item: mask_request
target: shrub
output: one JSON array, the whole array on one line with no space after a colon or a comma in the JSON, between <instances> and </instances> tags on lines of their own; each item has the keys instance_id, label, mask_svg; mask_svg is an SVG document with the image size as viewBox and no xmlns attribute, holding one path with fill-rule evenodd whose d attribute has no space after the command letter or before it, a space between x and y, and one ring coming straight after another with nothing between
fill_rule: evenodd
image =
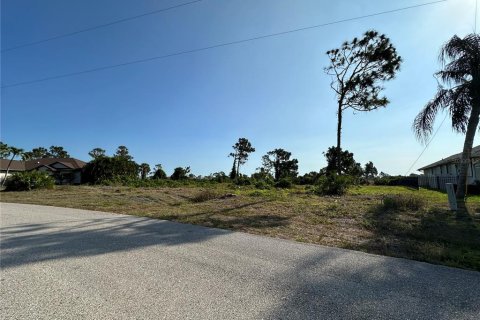
<instances>
[{"instance_id":1,"label":"shrub","mask_svg":"<svg viewBox=\"0 0 480 320\"><path fill-rule=\"evenodd\" d=\"M400 194L398 195L388 195L383 198L383 205L384 209L397 210L414 210L416 211L422 209L426 204L424 199L415 195L406 195Z\"/></svg>"},{"instance_id":2,"label":"shrub","mask_svg":"<svg viewBox=\"0 0 480 320\"><path fill-rule=\"evenodd\" d=\"M244 175L241 175L237 177L234 182L235 182L236 185L243 186L247 186L252 184L252 182L248 177Z\"/></svg>"},{"instance_id":3,"label":"shrub","mask_svg":"<svg viewBox=\"0 0 480 320\"><path fill-rule=\"evenodd\" d=\"M212 200L218 198L218 194L215 192L211 190L206 190L197 194L191 199L193 203L194 202L206 202L204 201Z\"/></svg>"},{"instance_id":4,"label":"shrub","mask_svg":"<svg viewBox=\"0 0 480 320\"><path fill-rule=\"evenodd\" d=\"M350 176L346 175L342 175L330 174L332 175L323 176L319 177L317 185L313 192L319 195L344 195L350 186L352 186L354 182L354 178Z\"/></svg>"},{"instance_id":5,"label":"shrub","mask_svg":"<svg viewBox=\"0 0 480 320\"><path fill-rule=\"evenodd\" d=\"M290 188L292 187L292 183L290 179L285 178L281 178L278 182L275 183L275 187L280 188Z\"/></svg>"},{"instance_id":6,"label":"shrub","mask_svg":"<svg viewBox=\"0 0 480 320\"><path fill-rule=\"evenodd\" d=\"M255 184L255 188L257 189L266 190L271 188L271 186L267 181L263 180L258 180Z\"/></svg>"},{"instance_id":7,"label":"shrub","mask_svg":"<svg viewBox=\"0 0 480 320\"><path fill-rule=\"evenodd\" d=\"M50 189L54 187L55 182L54 178L45 172L35 171L31 171L27 172L22 172L16 173L6 179L5 184L7 191L28 191L36 189L46 188Z\"/></svg>"}]
</instances>

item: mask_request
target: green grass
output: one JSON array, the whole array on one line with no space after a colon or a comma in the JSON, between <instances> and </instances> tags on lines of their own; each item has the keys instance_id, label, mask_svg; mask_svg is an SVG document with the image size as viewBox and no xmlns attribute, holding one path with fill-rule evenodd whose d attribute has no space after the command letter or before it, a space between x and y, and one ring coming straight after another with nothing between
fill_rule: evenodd
<instances>
[{"instance_id":1,"label":"green grass","mask_svg":"<svg viewBox=\"0 0 480 320\"><path fill-rule=\"evenodd\" d=\"M203 184L199 186L192 184L138 188L134 187L68 186L57 187L53 190L42 190L26 192L0 192L0 200L4 202L15 202L68 207L114 212L183 222L246 232L280 238L364 251L379 254L407 258L480 271L480 221L476 218L457 220L449 210L446 194L428 189L415 190L404 187L376 186L354 187L343 197L320 197L310 193L308 187L296 186L290 189L258 190L250 186L240 187L225 183L221 184ZM480 196L468 197L468 206L474 210L480 209ZM390 204L387 199L395 199Z\"/></svg>"}]
</instances>

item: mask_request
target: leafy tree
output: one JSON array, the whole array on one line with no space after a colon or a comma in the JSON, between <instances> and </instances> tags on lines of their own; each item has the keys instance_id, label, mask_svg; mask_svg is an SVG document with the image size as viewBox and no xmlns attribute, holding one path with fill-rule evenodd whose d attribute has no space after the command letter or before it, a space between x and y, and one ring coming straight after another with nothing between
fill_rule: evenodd
<instances>
[{"instance_id":1,"label":"leafy tree","mask_svg":"<svg viewBox=\"0 0 480 320\"><path fill-rule=\"evenodd\" d=\"M369 162L365 164L364 173L365 178L370 179L368 178L373 178L377 176L378 172L372 161Z\"/></svg>"},{"instance_id":2,"label":"leafy tree","mask_svg":"<svg viewBox=\"0 0 480 320\"><path fill-rule=\"evenodd\" d=\"M31 159L36 159L47 158L52 157L52 156L47 149L42 147L37 147L39 148L33 148L31 152Z\"/></svg>"},{"instance_id":3,"label":"leafy tree","mask_svg":"<svg viewBox=\"0 0 480 320\"><path fill-rule=\"evenodd\" d=\"M0 142L0 159L6 159L10 156L10 152L11 153L8 145L2 142Z\"/></svg>"},{"instance_id":4,"label":"leafy tree","mask_svg":"<svg viewBox=\"0 0 480 320\"><path fill-rule=\"evenodd\" d=\"M464 211L467 185L467 179L468 165L470 161L474 138L479 124L480 108L480 34L471 34L461 38L454 35L442 48L439 58L443 66L443 70L439 71L435 74L446 86L440 84L436 95L421 111L415 119L413 127L418 139L426 141L432 132L435 119L438 111L445 110L451 115L453 131L465 134L462 156L459 168L459 177L456 195L460 210Z\"/></svg>"},{"instance_id":5,"label":"leafy tree","mask_svg":"<svg viewBox=\"0 0 480 320\"><path fill-rule=\"evenodd\" d=\"M234 158L234 162L232 170L230 177L233 179L238 177L240 173L240 165L245 164L248 159L249 153L255 152L255 148L251 144L246 138L239 138L238 142L233 146L234 152L230 153L229 156Z\"/></svg>"},{"instance_id":6,"label":"leafy tree","mask_svg":"<svg viewBox=\"0 0 480 320\"><path fill-rule=\"evenodd\" d=\"M49 149L49 156L55 158L70 158L70 156L67 151L65 151L63 147L59 146L51 146Z\"/></svg>"},{"instance_id":7,"label":"leafy tree","mask_svg":"<svg viewBox=\"0 0 480 320\"><path fill-rule=\"evenodd\" d=\"M105 155L106 151L104 149L100 148L93 148L88 154L94 159L100 158L101 157L105 157Z\"/></svg>"},{"instance_id":8,"label":"leafy tree","mask_svg":"<svg viewBox=\"0 0 480 320\"><path fill-rule=\"evenodd\" d=\"M21 155L22 160L24 161L33 160L33 152L29 151L25 152Z\"/></svg>"},{"instance_id":9,"label":"leafy tree","mask_svg":"<svg viewBox=\"0 0 480 320\"><path fill-rule=\"evenodd\" d=\"M84 168L84 173L82 177L84 181L96 184L98 183L102 183L109 180L112 181L117 180L138 179L138 165L134 161L121 157L108 157L106 156L91 160Z\"/></svg>"},{"instance_id":10,"label":"leafy tree","mask_svg":"<svg viewBox=\"0 0 480 320\"><path fill-rule=\"evenodd\" d=\"M4 178L1 185L4 186L8 176L11 164L16 156L17 156L21 155L24 151L23 149L14 147L13 146L9 146L8 148L9 154L11 157L9 163L8 163ZM4 152L6 152L5 150Z\"/></svg>"},{"instance_id":11,"label":"leafy tree","mask_svg":"<svg viewBox=\"0 0 480 320\"><path fill-rule=\"evenodd\" d=\"M188 174L190 173L190 167L182 168L183 167L179 167L175 168L173 173L170 178L173 180L183 180L188 178Z\"/></svg>"},{"instance_id":12,"label":"leafy tree","mask_svg":"<svg viewBox=\"0 0 480 320\"><path fill-rule=\"evenodd\" d=\"M361 39L354 38L353 40L344 42L340 48L327 51L327 54L330 60L330 66L325 68L325 72L332 77L331 88L335 91L337 98L337 143L336 147L340 152L341 148L341 136L343 111L350 108L356 111L365 112L386 106L389 102L385 96L381 97L380 95L383 88L380 83L393 79L401 64L401 57L397 55L396 50L389 40L384 34L380 34L376 31L371 30L366 32ZM338 175L342 171L338 162L336 168Z\"/></svg>"},{"instance_id":13,"label":"leafy tree","mask_svg":"<svg viewBox=\"0 0 480 320\"><path fill-rule=\"evenodd\" d=\"M125 146L119 146L116 151L115 156L116 157L120 157L129 160L133 160L133 158L129 153L129 151L127 147Z\"/></svg>"},{"instance_id":14,"label":"leafy tree","mask_svg":"<svg viewBox=\"0 0 480 320\"><path fill-rule=\"evenodd\" d=\"M362 175L363 171L360 163L357 163L354 159L354 154L349 152L348 150L338 152L338 149L332 145L324 154L326 158L327 162L327 166L324 171L328 176L335 173L340 174L345 174L358 177ZM340 166L337 165L340 164Z\"/></svg>"},{"instance_id":15,"label":"leafy tree","mask_svg":"<svg viewBox=\"0 0 480 320\"><path fill-rule=\"evenodd\" d=\"M145 163L141 163L139 167L141 178L143 180L144 180L148 177L147 176L151 169L149 164Z\"/></svg>"},{"instance_id":16,"label":"leafy tree","mask_svg":"<svg viewBox=\"0 0 480 320\"><path fill-rule=\"evenodd\" d=\"M301 185L314 185L318 180L320 176L320 175L318 172L312 171L308 173L306 173L298 178L298 183Z\"/></svg>"},{"instance_id":17,"label":"leafy tree","mask_svg":"<svg viewBox=\"0 0 480 320\"><path fill-rule=\"evenodd\" d=\"M154 179L165 179L168 177L163 169L161 164L157 164L156 166L155 164L155 169L154 173L152 177Z\"/></svg>"},{"instance_id":18,"label":"leafy tree","mask_svg":"<svg viewBox=\"0 0 480 320\"><path fill-rule=\"evenodd\" d=\"M228 176L222 171L218 172L216 172L210 175L210 179L220 183L226 182L228 180Z\"/></svg>"},{"instance_id":19,"label":"leafy tree","mask_svg":"<svg viewBox=\"0 0 480 320\"><path fill-rule=\"evenodd\" d=\"M275 149L272 151L267 152L267 154L262 157L263 166L266 172L271 172L273 169L273 173L275 181L278 181L282 178L295 178L298 174L298 159L290 159L291 153L283 149Z\"/></svg>"}]
</instances>

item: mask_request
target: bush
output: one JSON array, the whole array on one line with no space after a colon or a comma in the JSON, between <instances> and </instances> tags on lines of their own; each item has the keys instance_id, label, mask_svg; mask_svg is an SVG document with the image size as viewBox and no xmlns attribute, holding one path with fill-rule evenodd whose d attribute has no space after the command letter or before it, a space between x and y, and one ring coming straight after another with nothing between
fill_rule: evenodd
<instances>
[{"instance_id":1,"label":"bush","mask_svg":"<svg viewBox=\"0 0 480 320\"><path fill-rule=\"evenodd\" d=\"M384 209L391 210L414 210L416 211L422 209L426 204L424 199L415 195L388 195L383 198L383 205Z\"/></svg>"},{"instance_id":2,"label":"bush","mask_svg":"<svg viewBox=\"0 0 480 320\"><path fill-rule=\"evenodd\" d=\"M197 194L191 199L193 203L194 202L206 202L204 201L212 200L218 198L218 194L215 192L211 190L206 190Z\"/></svg>"},{"instance_id":3,"label":"bush","mask_svg":"<svg viewBox=\"0 0 480 320\"><path fill-rule=\"evenodd\" d=\"M355 179L353 177L346 175L342 175L330 174L332 175L323 176L319 177L317 185L315 189L314 188L314 193L321 195L344 195L347 191L349 187L353 185Z\"/></svg>"},{"instance_id":4,"label":"bush","mask_svg":"<svg viewBox=\"0 0 480 320\"><path fill-rule=\"evenodd\" d=\"M281 178L278 182L275 183L275 187L280 188L290 188L292 187L292 183L290 179L285 178Z\"/></svg>"},{"instance_id":5,"label":"bush","mask_svg":"<svg viewBox=\"0 0 480 320\"><path fill-rule=\"evenodd\" d=\"M234 181L236 185L243 186L247 186L252 184L252 181L248 177L244 175L239 175Z\"/></svg>"},{"instance_id":6,"label":"bush","mask_svg":"<svg viewBox=\"0 0 480 320\"><path fill-rule=\"evenodd\" d=\"M36 171L31 171L27 172L23 172L15 173L11 176L7 178L5 182L6 190L9 191L30 191L30 190L46 188L49 189L53 188L55 181L53 177L48 174L44 172Z\"/></svg>"},{"instance_id":7,"label":"bush","mask_svg":"<svg viewBox=\"0 0 480 320\"><path fill-rule=\"evenodd\" d=\"M255 187L256 189L267 190L271 188L271 186L267 181L263 180L260 180L255 183Z\"/></svg>"}]
</instances>

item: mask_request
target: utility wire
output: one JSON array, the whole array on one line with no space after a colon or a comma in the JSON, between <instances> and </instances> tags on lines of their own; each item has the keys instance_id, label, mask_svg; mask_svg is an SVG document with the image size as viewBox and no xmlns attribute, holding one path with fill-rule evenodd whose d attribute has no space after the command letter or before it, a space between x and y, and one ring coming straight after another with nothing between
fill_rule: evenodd
<instances>
[{"instance_id":1,"label":"utility wire","mask_svg":"<svg viewBox=\"0 0 480 320\"><path fill-rule=\"evenodd\" d=\"M448 115L448 113L447 113L442 121L439 126L434 133L431 139L428 141L423 150L407 171L405 175L406 176L418 161L424 153L436 136L438 132L442 126L446 119Z\"/></svg>"},{"instance_id":2,"label":"utility wire","mask_svg":"<svg viewBox=\"0 0 480 320\"><path fill-rule=\"evenodd\" d=\"M280 36L297 32L338 24L351 21L363 19L370 17L382 15L406 10L445 2L449 0L440 0L411 6L404 7L396 9L360 16L330 22L291 30L263 35L236 41L227 42L200 48L192 49L164 55L151 57L117 64L99 67L86 70L53 76L32 80L3 85L0 88L6 88L26 85L41 82L94 72L135 64L148 62L186 54L194 53L211 49L233 45L254 41L267 38Z\"/></svg>"},{"instance_id":3,"label":"utility wire","mask_svg":"<svg viewBox=\"0 0 480 320\"><path fill-rule=\"evenodd\" d=\"M98 25L84 29L59 35L28 43L8 48L1 51L2 53L4 52L11 51L17 49L35 45L55 40L95 30L107 27L112 25L129 21L136 19L143 18L143 17L160 13L181 7L189 5L203 1L204 0L196 0L165 8L156 10L133 16L117 20L107 23Z\"/></svg>"}]
</instances>

